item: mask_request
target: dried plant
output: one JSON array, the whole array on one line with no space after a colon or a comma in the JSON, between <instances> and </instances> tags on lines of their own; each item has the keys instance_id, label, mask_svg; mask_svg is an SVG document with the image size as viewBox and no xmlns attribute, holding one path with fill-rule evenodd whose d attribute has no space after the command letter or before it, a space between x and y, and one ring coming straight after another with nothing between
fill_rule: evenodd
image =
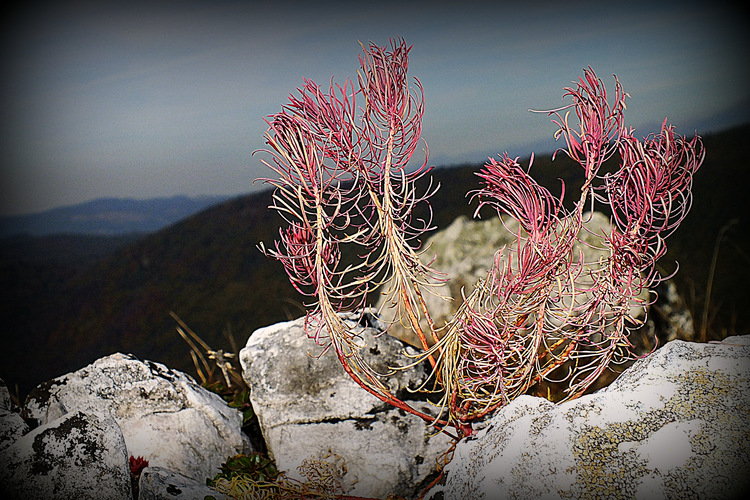
<instances>
[{"instance_id":1,"label":"dried plant","mask_svg":"<svg viewBox=\"0 0 750 500\"><path fill-rule=\"evenodd\" d=\"M270 117L266 138L272 160L266 163L279 177L265 181L276 187L273 208L289 222L272 250L261 247L268 255L281 261L297 290L313 299L307 314L306 329L309 336L326 349L332 346L349 375L367 390L384 401L427 418L392 395L378 374L365 363L359 353L363 345L359 336L337 313L344 311L365 310L367 295L391 279L393 284L387 292L403 321L411 324L427 349L428 343L418 319L424 314L422 293L439 274L420 261L419 237L431 228L429 220L412 220L413 209L427 200L434 190L430 187L421 194L415 185L429 170L424 163L416 169L407 169L407 164L420 143L423 108L422 89L418 81L411 88L407 79L408 49L403 41L393 41L390 51L371 44L360 58L359 89L356 93L348 80L343 87L332 84L326 93L309 80L280 112ZM355 246L358 263L344 267L341 257L342 246Z\"/></svg>"},{"instance_id":2,"label":"dried plant","mask_svg":"<svg viewBox=\"0 0 750 500\"><path fill-rule=\"evenodd\" d=\"M202 386L219 389L222 384L225 389L248 390L247 384L242 377L238 366L234 365L235 353L225 352L221 349L215 351L183 321L174 312L170 311L170 315L178 324L176 330L190 348L190 354ZM215 374L215 368L219 368L222 378L218 379ZM202 350L206 352L208 359L203 355ZM213 361L214 366L210 365L209 360ZM232 344L234 343L230 336Z\"/></svg>"},{"instance_id":3,"label":"dried plant","mask_svg":"<svg viewBox=\"0 0 750 500\"><path fill-rule=\"evenodd\" d=\"M297 469L305 479L304 481L287 476L285 472L278 472L271 461L257 454L231 456L221 468L222 472L207 483L227 498L235 500L316 500L375 500L368 497L351 496L345 493L342 478L348 472L342 457L330 451L319 458L306 458ZM388 496L389 499L397 500L402 497ZM215 499L215 497L207 496L206 500Z\"/></svg>"},{"instance_id":4,"label":"dried plant","mask_svg":"<svg viewBox=\"0 0 750 500\"><path fill-rule=\"evenodd\" d=\"M664 239L675 230L690 209L692 178L705 157L699 137L687 141L664 122L660 133L638 141L622 121L628 96L615 76L615 91L610 102L604 85L591 68L563 95L573 103L548 112L567 146L561 150L582 167L585 181L572 211L563 206L564 185L558 198L529 175L533 154L527 169L506 154L490 160L478 174L482 186L471 197L481 207L490 207L519 221L516 245L497 250L495 265L461 304L451 322L437 329L425 304L424 293L438 294L443 277L425 261L420 237L431 228L431 220L414 220L414 208L422 204L430 214L428 199L438 187L429 182L422 192L416 185L428 174L427 160L415 167L406 167L420 143L424 91L417 79L411 85L407 77L409 47L399 38L386 47L364 44L357 89L351 81L324 90L309 80L280 112L269 117L266 138L270 160L265 162L278 176L264 180L276 188L272 207L289 223L272 249L260 249L283 264L295 288L311 299L306 319L306 333L325 350L333 348L348 374L360 385L381 400L420 416L439 428L455 427L460 436L472 433L471 423L545 380L566 384L566 398L577 398L610 366L633 359L628 333L643 322L636 315L654 299L644 292L663 279L655 269L655 261L665 253ZM359 356L364 341L339 313L367 309L369 293L384 285L388 306L397 309L396 320L413 329L424 350L412 363L430 362L434 387L425 388L442 394L440 417L432 418L414 409L391 393L381 377ZM580 239L588 213L598 202L611 206L612 232L597 234L606 246L608 257L586 263L582 252L573 250ZM603 174L602 166L608 158L619 158L619 168ZM358 257L353 264L343 264L342 252Z\"/></svg>"}]
</instances>

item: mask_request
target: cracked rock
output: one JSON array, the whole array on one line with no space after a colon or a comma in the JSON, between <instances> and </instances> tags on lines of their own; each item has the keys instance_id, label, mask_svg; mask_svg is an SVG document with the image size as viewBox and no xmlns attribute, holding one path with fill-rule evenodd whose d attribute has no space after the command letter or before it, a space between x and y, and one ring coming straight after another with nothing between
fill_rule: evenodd
<instances>
[{"instance_id":1,"label":"cracked rock","mask_svg":"<svg viewBox=\"0 0 750 500\"><path fill-rule=\"evenodd\" d=\"M346 471L342 478L345 492L351 495L384 498L389 494L411 497L434 471L437 458L449 448L449 438L443 434L430 437L434 430L421 419L383 403L356 384L346 373L332 349L321 355L322 348L309 339L304 330L304 317L294 321L277 324L254 331L240 355L244 378L251 388L251 400L269 450L279 470L285 470L291 478L306 480L298 468L306 459L342 463ZM373 316L365 315L366 323L359 326L364 344L362 355L375 370L382 373L407 361L402 351L416 352L404 343L383 333L384 325ZM387 379L392 392L404 399L415 398L416 394L409 392L424 382L427 374L421 365L401 371ZM425 412L435 411L427 401L411 400L410 404Z\"/></svg>"}]
</instances>

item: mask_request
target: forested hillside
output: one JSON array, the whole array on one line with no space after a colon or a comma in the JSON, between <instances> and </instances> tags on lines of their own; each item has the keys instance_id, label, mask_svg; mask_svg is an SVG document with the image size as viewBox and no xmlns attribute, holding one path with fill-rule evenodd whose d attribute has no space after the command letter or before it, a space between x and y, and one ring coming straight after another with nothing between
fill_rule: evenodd
<instances>
[{"instance_id":1,"label":"forested hillside","mask_svg":"<svg viewBox=\"0 0 750 500\"><path fill-rule=\"evenodd\" d=\"M65 240L36 240L37 251L19 251L18 240L2 240L0 247L0 283L7 297L0 307L5 343L0 355L0 376L11 388L18 383L22 394L40 382L78 368L114 351L127 352L193 373L188 347L176 332L169 311L174 311L213 348L231 349L225 333L230 333L241 346L255 328L303 315L302 299L289 285L281 265L264 257L257 249L258 242L272 243L281 219L267 208L272 198L268 190L223 202L158 232L134 240L98 241L99 250L86 252L73 236ZM745 126L703 137L708 157L695 179L693 210L680 228L667 242L671 253L662 261L666 273L673 271L675 259L681 263L676 281L700 324L711 261L719 231L729 223L720 246L711 299L708 330L715 339L730 333L748 333L747 284L750 280L750 239L744 189L750 179L745 163L750 153L750 126ZM432 200L434 226L444 228L460 214L473 215L475 204L469 205L466 193L477 188L475 172L480 164L434 169L433 178L442 185ZM563 154L552 163L548 155L537 155L530 173L558 195L562 178L568 194L580 186L580 172ZM78 256L74 259L61 259L59 255Z\"/></svg>"}]
</instances>

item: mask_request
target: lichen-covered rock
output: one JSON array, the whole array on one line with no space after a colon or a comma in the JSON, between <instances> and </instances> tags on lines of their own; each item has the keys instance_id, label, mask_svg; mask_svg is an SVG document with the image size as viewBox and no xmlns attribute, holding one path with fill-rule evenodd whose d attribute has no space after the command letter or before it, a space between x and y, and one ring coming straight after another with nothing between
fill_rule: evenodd
<instances>
[{"instance_id":1,"label":"lichen-covered rock","mask_svg":"<svg viewBox=\"0 0 750 500\"><path fill-rule=\"evenodd\" d=\"M513 248L519 228L518 221L509 217L492 217L486 220L473 220L461 215L446 228L431 235L425 243L421 260L443 274L444 284L435 287L436 294L424 292L423 296L435 325L439 328L450 320L461 303L463 294L468 296L479 279L484 279L495 263L495 253L505 246ZM674 339L695 340L692 318L673 283L665 281L657 288L657 301L651 308L646 326L632 335L630 340L636 345L636 354L650 353L656 337L660 345ZM611 226L607 217L599 212L584 214L584 227L578 235L580 241L575 244L573 250L576 259L580 252L587 266L597 268L600 259L606 259L610 253L601 235L611 233ZM388 307L387 296L382 296L375 307L385 322L393 323L388 330L389 334L411 345L419 347L421 343L411 329L394 320L395 310ZM636 317L643 317L643 310L634 308L631 313ZM427 321L422 317L421 324L424 331L428 330ZM646 298L648 292L644 291L642 298Z\"/></svg>"},{"instance_id":2,"label":"lichen-covered rock","mask_svg":"<svg viewBox=\"0 0 750 500\"><path fill-rule=\"evenodd\" d=\"M166 468L201 481L214 476L227 457L249 450L249 441L241 431L242 417L239 411L228 407L220 397L202 388L190 376L157 363L138 360L132 356L117 353L100 359L86 367L48 382L34 389L27 399L26 407L29 416L42 425L71 412L86 412L114 418L124 438L129 455L144 457L152 465Z\"/></svg>"},{"instance_id":3,"label":"lichen-covered rock","mask_svg":"<svg viewBox=\"0 0 750 500\"><path fill-rule=\"evenodd\" d=\"M365 414L391 407L365 391L346 374L332 348L321 356L322 348L306 336L303 318L258 329L250 337L240 354L243 376L251 389L251 396L263 430L282 423L309 422L323 419L344 419ZM365 320L372 322L373 327L361 326L363 341L368 346L361 354L377 372L384 373L391 371L391 366L406 364L409 360L401 353L407 348L413 355L416 351L400 342L385 335L377 327L385 327L373 315L365 314ZM398 371L395 376L383 379L394 393L416 388L426 380L427 373L422 368ZM357 315L351 315L353 325Z\"/></svg>"},{"instance_id":4,"label":"lichen-covered rock","mask_svg":"<svg viewBox=\"0 0 750 500\"><path fill-rule=\"evenodd\" d=\"M218 499L224 497L206 485L204 481L200 482L196 480L160 467L146 467L140 475L138 500L204 500L208 495Z\"/></svg>"},{"instance_id":5,"label":"lichen-covered rock","mask_svg":"<svg viewBox=\"0 0 750 500\"><path fill-rule=\"evenodd\" d=\"M462 288L467 296L480 278L485 278L493 265L495 252L514 241L516 236L503 226L502 221L496 217L486 220L472 220L465 216L460 216L446 228L430 236L424 245L425 251L421 256L421 260L442 273L447 281L444 285L434 287L437 294L424 293L423 297L436 326L444 325L452 316L460 304ZM421 344L415 334L409 329L394 320L395 310L388 307L386 296L382 296L376 307L384 321L392 324L388 330L388 334L418 348ZM428 326L426 320L422 319L422 327L426 332ZM514 224L509 219L508 224Z\"/></svg>"},{"instance_id":6,"label":"lichen-covered rock","mask_svg":"<svg viewBox=\"0 0 750 500\"><path fill-rule=\"evenodd\" d=\"M298 468L304 460L321 460L332 457L342 462L347 472L342 482L348 494L380 498L392 493L409 497L434 470L437 457L449 448L448 439L444 434L429 438L431 430L422 419L393 408L366 392L347 375L332 349L320 356L321 350L304 332L304 318L259 329L251 335L240 355L244 377L251 389L251 400L269 450L279 470L285 470L290 477L305 481ZM383 334L384 325L367 313L364 318L369 324L358 327L367 346L362 352L363 356L377 371L386 372L390 366L402 365L409 360L401 354L404 349L413 350L396 339ZM421 366L401 371L389 380L391 390L407 400L416 396L408 391L423 383L427 375ZM409 401L413 405L426 412L432 409L425 401Z\"/></svg>"},{"instance_id":7,"label":"lichen-covered rock","mask_svg":"<svg viewBox=\"0 0 750 500\"><path fill-rule=\"evenodd\" d=\"M340 461L346 469L346 474L342 476L341 483L348 494L370 498L385 498L389 495L397 495L409 498L419 491L425 481L436 469L436 461L440 455L448 451L450 444L445 434L429 437L430 430L422 419L398 409L391 409L366 415L352 416L342 420L324 420L286 425L278 425L267 430L264 437L273 453L278 469L288 471L288 476L301 480L305 479L299 469L305 461ZM429 413L431 409L426 403L411 402L417 409Z\"/></svg>"},{"instance_id":8,"label":"lichen-covered rock","mask_svg":"<svg viewBox=\"0 0 750 500\"><path fill-rule=\"evenodd\" d=\"M721 343L702 344L675 341L636 363L607 388L572 401L556 405L540 398L521 396L499 411L477 435L458 444L452 462L446 467L447 483L430 494L442 493L444 499L561 498L737 498L750 489L750 336L730 337Z\"/></svg>"},{"instance_id":9,"label":"lichen-covered rock","mask_svg":"<svg viewBox=\"0 0 750 500\"><path fill-rule=\"evenodd\" d=\"M10 445L27 432L29 431L28 426L12 403L8 389L4 382L0 378L0 451Z\"/></svg>"},{"instance_id":10,"label":"lichen-covered rock","mask_svg":"<svg viewBox=\"0 0 750 500\"><path fill-rule=\"evenodd\" d=\"M130 476L125 444L118 425L113 418L99 414L77 411L68 413L35 429L18 439L0 452L0 490L4 499L23 499L36 498L48 500L90 499L132 500Z\"/></svg>"}]
</instances>

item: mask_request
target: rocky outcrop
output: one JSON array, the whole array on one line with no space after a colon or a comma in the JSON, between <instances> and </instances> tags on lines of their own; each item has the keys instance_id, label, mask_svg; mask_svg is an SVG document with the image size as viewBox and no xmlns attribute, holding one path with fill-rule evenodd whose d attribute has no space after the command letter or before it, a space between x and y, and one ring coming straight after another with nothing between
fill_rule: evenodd
<instances>
[{"instance_id":1,"label":"rocky outcrop","mask_svg":"<svg viewBox=\"0 0 750 500\"><path fill-rule=\"evenodd\" d=\"M502 220L498 216L485 220L472 220L465 216L460 216L448 227L430 236L425 243L421 260L443 274L444 284L434 287L436 294L426 293L422 294L435 324L438 328L449 321L462 301L462 290L465 295L469 294L479 279L486 278L488 270L493 267L496 252L505 246L515 245L519 225L517 221L508 217ZM691 316L672 282L666 280L656 288L657 300L650 309L647 324L631 336L639 354L648 353L654 346L654 338L660 345L675 339L695 341L695 331ZM579 234L580 241L574 245L574 255L583 254L583 262L590 266L609 255L601 236L611 231L609 220L601 213L585 214L584 228ZM394 309L388 307L387 297L383 296L375 306L384 321L391 324L389 334L414 346L420 346L419 341L412 331L394 319ZM427 322L422 318L422 329L427 331ZM642 311L634 310L633 314L637 317L642 316Z\"/></svg>"},{"instance_id":2,"label":"rocky outcrop","mask_svg":"<svg viewBox=\"0 0 750 500\"><path fill-rule=\"evenodd\" d=\"M141 498L205 498L205 479L214 477L229 456L250 451L249 439L241 431L242 417L239 411L231 408L218 396L200 387L191 377L158 363L138 360L131 355L113 354L77 371L52 380L34 389L27 399L22 418L19 409L13 408L4 385L0 390L0 432L4 438L0 447L0 482L10 498L37 498L54 499L85 498L98 499L133 498L128 460L130 456L146 458L150 466L141 473Z\"/></svg>"},{"instance_id":3,"label":"rocky outcrop","mask_svg":"<svg viewBox=\"0 0 750 500\"><path fill-rule=\"evenodd\" d=\"M437 232L428 238L424 245L425 251L420 257L422 261L444 274L445 283L434 287L435 293L424 293L423 297L436 326L440 327L448 322L460 304L462 288L468 296L479 278L486 278L488 270L493 266L495 252L515 239L514 235L504 227L501 220L497 217L484 221L474 221L465 216L460 216L446 228ZM388 307L387 296L382 296L375 307L384 321L391 324L388 330L389 334L409 344L418 347L422 344L410 329L403 326L398 320L394 320L395 309ZM422 319L422 327L425 332L428 326L426 320ZM388 283L383 288L388 289Z\"/></svg>"},{"instance_id":4,"label":"rocky outcrop","mask_svg":"<svg viewBox=\"0 0 750 500\"><path fill-rule=\"evenodd\" d=\"M0 452L28 432L29 428L27 424L18 412L14 411L14 407L8 389L4 382L0 379Z\"/></svg>"},{"instance_id":5,"label":"rocky outcrop","mask_svg":"<svg viewBox=\"0 0 750 500\"><path fill-rule=\"evenodd\" d=\"M478 425L477 434L459 443L445 471L444 482L429 493L433 499L656 497L734 498L750 485L750 335L708 344L674 341L635 363L608 388L559 405L533 396L521 396ZM129 355L115 354L35 388L22 410L14 406L5 386L0 381L0 491L2 498L89 499L134 499L128 458L141 456L149 461L134 492L142 500L203 500L206 495L222 496L204 484L229 456L249 451L248 438L240 431L241 416L216 395L201 388L189 376L156 363L140 361ZM306 336L303 318L256 330L240 354L244 377L252 389L252 401L269 451L287 478L305 480L313 469L329 471L347 495L380 498L394 495L415 499L435 476L436 461L450 449L451 441L443 434L431 435L431 428L422 420L379 401L350 380L332 350L325 352ZM427 414L435 409L415 390L428 379L424 365L405 367L414 348L384 333L386 325L370 314L345 316L367 345L361 354L378 372L387 373L393 365L403 367L385 381L396 395Z\"/></svg>"},{"instance_id":6,"label":"rocky outcrop","mask_svg":"<svg viewBox=\"0 0 750 500\"><path fill-rule=\"evenodd\" d=\"M278 469L287 471L289 477L304 480L298 469L304 460L334 460L342 462L347 471L341 483L349 495L383 498L389 494L411 497L435 469L436 459L447 450L449 443L445 435L430 436L430 429L422 419L393 408L366 392L347 375L332 349L321 355L321 348L308 338L304 330L304 318L260 329L252 334L240 355L244 378L251 388L251 399L270 453L275 460ZM361 354L376 371L387 373L391 366L402 366L408 359L403 356L404 349L414 353L412 349L396 339L383 334L385 325L367 313L364 317L367 324L359 325L359 331L367 345ZM424 382L427 375L421 365L398 372L387 380L392 392L407 400L417 395L409 392ZM425 401L413 400L409 403L426 413L433 408ZM357 315L348 318L356 328Z\"/></svg>"},{"instance_id":7,"label":"rocky outcrop","mask_svg":"<svg viewBox=\"0 0 750 500\"><path fill-rule=\"evenodd\" d=\"M44 384L33 391L27 399L26 407L29 417L42 426L67 413L78 411L111 416L120 428L130 455L145 457L151 466L163 467L199 480L214 476L226 457L248 450L249 442L241 431L242 418L239 412L228 407L219 396L203 389L189 376L158 363L141 361L131 356L118 353L98 360L87 367Z\"/></svg>"},{"instance_id":8,"label":"rocky outcrop","mask_svg":"<svg viewBox=\"0 0 750 500\"><path fill-rule=\"evenodd\" d=\"M519 397L498 412L477 435L458 444L452 461L446 468L446 484L431 492L432 498L457 499L554 498L739 498L750 489L750 336L726 338L722 343L702 344L674 341L632 366L607 388L576 400L556 405L544 399L527 396Z\"/></svg>"}]
</instances>

